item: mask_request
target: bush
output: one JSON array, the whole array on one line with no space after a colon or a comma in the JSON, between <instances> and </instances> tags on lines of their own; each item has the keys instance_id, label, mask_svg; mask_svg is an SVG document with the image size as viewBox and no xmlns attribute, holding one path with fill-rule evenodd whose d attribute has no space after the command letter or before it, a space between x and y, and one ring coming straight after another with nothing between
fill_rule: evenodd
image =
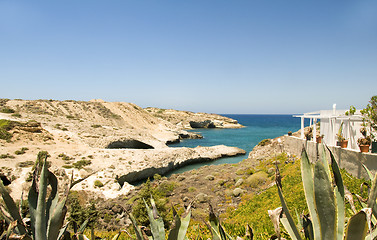
<instances>
[{"instance_id":1,"label":"bush","mask_svg":"<svg viewBox=\"0 0 377 240\"><path fill-rule=\"evenodd\" d=\"M20 150L16 150L15 153L16 155L20 155L24 154L27 150L30 150L26 147L22 147Z\"/></svg>"},{"instance_id":2,"label":"bush","mask_svg":"<svg viewBox=\"0 0 377 240\"><path fill-rule=\"evenodd\" d=\"M101 188L102 187L105 185L99 180L95 180L94 182L94 186L97 187Z\"/></svg>"},{"instance_id":3,"label":"bush","mask_svg":"<svg viewBox=\"0 0 377 240\"><path fill-rule=\"evenodd\" d=\"M263 146L267 145L271 143L271 140L269 139L265 139L261 141L258 143L258 146Z\"/></svg>"},{"instance_id":4,"label":"bush","mask_svg":"<svg viewBox=\"0 0 377 240\"><path fill-rule=\"evenodd\" d=\"M5 107L1 109L0 112L3 113L12 113L16 112L12 109L7 107Z\"/></svg>"},{"instance_id":5,"label":"bush","mask_svg":"<svg viewBox=\"0 0 377 240\"><path fill-rule=\"evenodd\" d=\"M20 118L22 117L20 113L14 113L10 116Z\"/></svg>"},{"instance_id":6,"label":"bush","mask_svg":"<svg viewBox=\"0 0 377 240\"><path fill-rule=\"evenodd\" d=\"M23 162L20 162L16 165L21 168L33 166L34 164L34 162L32 161L27 161Z\"/></svg>"},{"instance_id":7,"label":"bush","mask_svg":"<svg viewBox=\"0 0 377 240\"><path fill-rule=\"evenodd\" d=\"M102 127L102 126L98 124L95 124L93 125L90 126L94 128L98 128Z\"/></svg>"},{"instance_id":8,"label":"bush","mask_svg":"<svg viewBox=\"0 0 377 240\"><path fill-rule=\"evenodd\" d=\"M80 160L72 164L74 168L80 169L91 164L91 160L87 160L84 159Z\"/></svg>"},{"instance_id":9,"label":"bush","mask_svg":"<svg viewBox=\"0 0 377 240\"><path fill-rule=\"evenodd\" d=\"M16 158L8 153L6 154L2 154L0 155L0 159L11 158L9 159L13 159Z\"/></svg>"},{"instance_id":10,"label":"bush","mask_svg":"<svg viewBox=\"0 0 377 240\"><path fill-rule=\"evenodd\" d=\"M0 139L6 140L10 140L11 139L13 135L11 133L7 132L13 128L13 126L12 122L8 120L0 119Z\"/></svg>"},{"instance_id":11,"label":"bush","mask_svg":"<svg viewBox=\"0 0 377 240\"><path fill-rule=\"evenodd\" d=\"M250 176L245 180L246 184L248 184L251 188L255 188L258 187L259 184L263 184L267 180L268 176L268 174L262 171L255 173Z\"/></svg>"},{"instance_id":12,"label":"bush","mask_svg":"<svg viewBox=\"0 0 377 240\"><path fill-rule=\"evenodd\" d=\"M146 208L143 199L147 200L151 198L151 197L155 200L157 209L165 224L166 228L171 219L171 216L168 216L168 212L167 208L168 204L168 199L164 195L157 187L152 185L149 179L143 184L137 196L130 200L132 207L132 213L137 220L139 225L148 226L149 224L149 220Z\"/></svg>"},{"instance_id":13,"label":"bush","mask_svg":"<svg viewBox=\"0 0 377 240\"><path fill-rule=\"evenodd\" d=\"M69 156L64 153L62 153L57 156L62 158L62 160L67 161L75 159L74 158Z\"/></svg>"}]
</instances>

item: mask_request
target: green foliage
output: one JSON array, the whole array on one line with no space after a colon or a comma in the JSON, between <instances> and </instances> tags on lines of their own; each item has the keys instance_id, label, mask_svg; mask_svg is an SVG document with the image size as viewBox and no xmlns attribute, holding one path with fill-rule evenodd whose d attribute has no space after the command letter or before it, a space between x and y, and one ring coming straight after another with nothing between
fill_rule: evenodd
<instances>
[{"instance_id":1,"label":"green foliage","mask_svg":"<svg viewBox=\"0 0 377 240\"><path fill-rule=\"evenodd\" d=\"M253 174L248 177L245 181L245 183L249 185L252 188L258 187L258 185L263 183L266 182L267 178L268 178L268 174L262 171L260 171L258 172Z\"/></svg>"},{"instance_id":2,"label":"green foliage","mask_svg":"<svg viewBox=\"0 0 377 240\"><path fill-rule=\"evenodd\" d=\"M72 164L74 168L78 169L82 169L82 168L91 164L91 160L82 159Z\"/></svg>"},{"instance_id":3,"label":"green foliage","mask_svg":"<svg viewBox=\"0 0 377 240\"><path fill-rule=\"evenodd\" d=\"M0 119L0 139L6 140L10 140L11 139L13 135L11 133L7 132L13 128L13 126L12 122L8 120Z\"/></svg>"},{"instance_id":4,"label":"green foliage","mask_svg":"<svg viewBox=\"0 0 377 240\"><path fill-rule=\"evenodd\" d=\"M229 208L222 218L225 218L223 225L231 235L244 236L246 230L244 226L248 223L254 231L254 236L258 239L269 239L274 233L274 229L267 213L269 209L274 209L280 206L280 201L276 189L272 187L256 195L246 195L236 210ZM305 199L303 189L301 182L300 165L300 161L296 161L293 163L282 165L281 170L282 180L284 188L288 190L285 197L287 199L287 203L299 212L306 211ZM260 166L260 168L269 168L270 162L275 162L277 158L274 158L269 161L266 161L265 166ZM286 155L284 154L277 157L280 159L285 159Z\"/></svg>"},{"instance_id":5,"label":"green foliage","mask_svg":"<svg viewBox=\"0 0 377 240\"><path fill-rule=\"evenodd\" d=\"M356 108L355 107L351 105L349 110L345 112L345 115L350 116L354 115L356 111Z\"/></svg>"},{"instance_id":6,"label":"green foliage","mask_svg":"<svg viewBox=\"0 0 377 240\"><path fill-rule=\"evenodd\" d=\"M97 187L101 188L102 187L105 185L99 180L95 180L94 182L94 186Z\"/></svg>"},{"instance_id":7,"label":"green foliage","mask_svg":"<svg viewBox=\"0 0 377 240\"><path fill-rule=\"evenodd\" d=\"M17 166L22 168L25 167L29 167L34 165L34 162L32 161L26 161L22 162L19 162L17 165Z\"/></svg>"},{"instance_id":8,"label":"green foliage","mask_svg":"<svg viewBox=\"0 0 377 240\"><path fill-rule=\"evenodd\" d=\"M329 240L354 239L361 240L366 238L373 239L377 234L377 229L371 230L371 219L377 217L377 174L374 179L367 168L364 166L372 181L372 186L368 197L367 204L360 202L363 207L363 209L357 213L355 208L353 208L354 215L348 221L345 229L345 223L347 219L345 216L345 202L346 196L352 206L352 195L347 193L345 190L342 177L336 161L331 151L327 148L330 155L330 168L324 150L321 159L313 164L310 162L305 149L303 151L301 164L302 180L304 188L305 196L309 212L311 218L303 217L302 219L305 224L300 223L300 228L304 227L305 238L312 240L317 239ZM276 184L281 202L284 216L280 213L274 217L276 221L275 228L276 233L279 237L280 233L278 225L279 220L292 238L298 240L304 238L300 234L295 222L291 216L281 189L282 186L277 176Z\"/></svg>"},{"instance_id":9,"label":"green foliage","mask_svg":"<svg viewBox=\"0 0 377 240\"><path fill-rule=\"evenodd\" d=\"M150 224L150 228L152 235L152 239L159 240L164 240L166 235L165 232L164 222L158 211L156 206L156 202L154 200L152 196L150 199L150 207L144 199L143 200L147 211L148 217ZM172 209L175 220L172 228L168 234L168 240L182 240L187 239L186 234L189 224L191 216L191 204L190 204L181 218L177 213L174 207ZM137 240L144 240L144 236L143 231L137 224L135 219L132 214L128 214L131 220Z\"/></svg>"},{"instance_id":10,"label":"green foliage","mask_svg":"<svg viewBox=\"0 0 377 240\"><path fill-rule=\"evenodd\" d=\"M159 181L157 180L161 180L162 176L157 173L155 175L154 173L153 179Z\"/></svg>"},{"instance_id":11,"label":"green foliage","mask_svg":"<svg viewBox=\"0 0 377 240\"><path fill-rule=\"evenodd\" d=\"M151 181L148 179L142 186L141 190L139 191L138 195L131 199L132 207L132 213L138 221L138 224L145 226L149 225L149 220L147 210L143 199L148 199L152 197L156 203L156 207L160 214L165 224L169 224L171 218L168 214L167 206L168 200L163 192L159 191L156 185L152 185Z\"/></svg>"},{"instance_id":12,"label":"green foliage","mask_svg":"<svg viewBox=\"0 0 377 240\"><path fill-rule=\"evenodd\" d=\"M24 154L27 150L30 150L26 147L22 147L20 150L16 150L15 153L16 155L20 155Z\"/></svg>"},{"instance_id":13,"label":"green foliage","mask_svg":"<svg viewBox=\"0 0 377 240\"><path fill-rule=\"evenodd\" d=\"M258 143L258 146L265 146L271 143L271 140L269 139L265 139L261 141Z\"/></svg>"},{"instance_id":14,"label":"green foliage","mask_svg":"<svg viewBox=\"0 0 377 240\"><path fill-rule=\"evenodd\" d=\"M6 159L4 158L14 159L15 157L14 156L9 154L9 153L5 154L1 154L0 156L0 159Z\"/></svg>"},{"instance_id":15,"label":"green foliage","mask_svg":"<svg viewBox=\"0 0 377 240\"><path fill-rule=\"evenodd\" d=\"M92 128L98 128L102 127L102 126L98 124L91 125Z\"/></svg>"},{"instance_id":16,"label":"green foliage","mask_svg":"<svg viewBox=\"0 0 377 240\"><path fill-rule=\"evenodd\" d=\"M7 107L3 107L0 111L2 113L13 113L16 112L12 109Z\"/></svg>"},{"instance_id":17,"label":"green foliage","mask_svg":"<svg viewBox=\"0 0 377 240\"><path fill-rule=\"evenodd\" d=\"M81 203L77 194L71 194L68 199L69 213L68 221L75 222L77 226L82 226L87 219L88 221L87 226L91 228L94 227L99 217L99 213L96 207L95 202L92 202L88 205L83 207Z\"/></svg>"},{"instance_id":18,"label":"green foliage","mask_svg":"<svg viewBox=\"0 0 377 240\"><path fill-rule=\"evenodd\" d=\"M10 115L13 117L21 118L22 117L20 113L14 113Z\"/></svg>"},{"instance_id":19,"label":"green foliage","mask_svg":"<svg viewBox=\"0 0 377 240\"><path fill-rule=\"evenodd\" d=\"M61 153L57 156L62 158L62 160L67 161L75 159L74 158L69 156L64 153Z\"/></svg>"}]
</instances>

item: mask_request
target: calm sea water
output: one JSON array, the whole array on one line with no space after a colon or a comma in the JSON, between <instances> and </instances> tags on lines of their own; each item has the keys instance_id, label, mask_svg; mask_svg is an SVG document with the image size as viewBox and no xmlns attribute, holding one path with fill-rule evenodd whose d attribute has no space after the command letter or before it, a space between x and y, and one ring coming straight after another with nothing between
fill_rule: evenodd
<instances>
[{"instance_id":1,"label":"calm sea water","mask_svg":"<svg viewBox=\"0 0 377 240\"><path fill-rule=\"evenodd\" d=\"M248 154L261 140L269 138L275 138L283 135L290 131L294 132L300 129L300 118L296 118L291 115L266 115L244 114L221 114L236 120L241 124L245 126L245 128L235 129L201 129L191 130L191 131L200 133L205 138L201 139L190 139L184 140L179 143L170 145L170 147L189 147L206 146L223 145L239 147L247 152L245 155L227 158L222 158L211 162L189 165L173 171L169 175L186 171L198 168L204 165L212 165L228 163L237 163L248 157Z\"/></svg>"}]
</instances>

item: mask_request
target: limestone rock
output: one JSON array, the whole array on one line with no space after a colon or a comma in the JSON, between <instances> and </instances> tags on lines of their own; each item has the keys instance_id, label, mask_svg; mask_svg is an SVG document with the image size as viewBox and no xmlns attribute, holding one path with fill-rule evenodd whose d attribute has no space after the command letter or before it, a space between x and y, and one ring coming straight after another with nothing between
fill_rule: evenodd
<instances>
[{"instance_id":1,"label":"limestone rock","mask_svg":"<svg viewBox=\"0 0 377 240\"><path fill-rule=\"evenodd\" d=\"M200 203L204 203L208 201L208 195L203 193L199 193L196 197L196 200Z\"/></svg>"},{"instance_id":2,"label":"limestone rock","mask_svg":"<svg viewBox=\"0 0 377 240\"><path fill-rule=\"evenodd\" d=\"M240 188L235 188L233 191L233 196L237 197L241 195L241 194L245 191Z\"/></svg>"}]
</instances>

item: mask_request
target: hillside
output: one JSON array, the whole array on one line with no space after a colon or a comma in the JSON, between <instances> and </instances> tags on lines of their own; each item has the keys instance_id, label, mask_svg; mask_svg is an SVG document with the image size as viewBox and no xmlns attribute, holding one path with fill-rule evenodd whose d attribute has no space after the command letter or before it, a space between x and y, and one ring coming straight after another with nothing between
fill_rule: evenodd
<instances>
[{"instance_id":1,"label":"hillside","mask_svg":"<svg viewBox=\"0 0 377 240\"><path fill-rule=\"evenodd\" d=\"M185 131L182 126L167 121L156 116L132 103L112 102L105 102L101 100L93 100L88 102L78 101L32 100L16 100L0 99L0 112L1 130L6 135L0 141L0 150L2 173L12 179L12 194L18 198L22 189L17 186L27 189L29 185L25 180L28 176L34 161L39 151L47 151L54 170L60 174L62 180L66 180L74 168L75 179L97 171L93 176L75 188L79 190L83 189L100 193L107 197L113 197L127 192L134 187L128 183L152 176L156 173L163 174L175 168L192 162L209 161L224 156L230 156L246 153L241 149L223 146L188 148L169 148L167 144L178 141L183 138L194 138L201 137L196 134ZM104 186L100 188L94 186L94 182L99 179L103 182Z\"/></svg>"}]
</instances>

